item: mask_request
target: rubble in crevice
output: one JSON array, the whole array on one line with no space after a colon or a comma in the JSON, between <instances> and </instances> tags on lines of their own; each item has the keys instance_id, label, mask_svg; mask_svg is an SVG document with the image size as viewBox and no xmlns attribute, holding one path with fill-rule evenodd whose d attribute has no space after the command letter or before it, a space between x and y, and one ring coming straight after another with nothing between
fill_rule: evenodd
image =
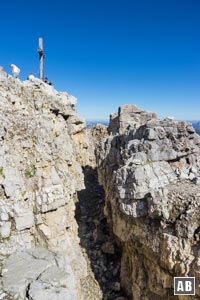
<instances>
[{"instance_id":1,"label":"rubble in crevice","mask_svg":"<svg viewBox=\"0 0 200 300\"><path fill-rule=\"evenodd\" d=\"M84 299L107 300L127 300L125 293L122 288L120 282L120 271L121 249L119 244L117 244L111 228L107 222L104 213L104 208L105 202L103 189L99 185L97 177L97 170L91 167L87 166L82 169L85 177L85 189L77 193L79 201L77 202L76 217L79 227L79 235L82 248L85 249L85 255L88 265L88 269L91 270L88 275L84 280L84 287L89 281L89 288L83 290Z\"/></svg>"}]
</instances>

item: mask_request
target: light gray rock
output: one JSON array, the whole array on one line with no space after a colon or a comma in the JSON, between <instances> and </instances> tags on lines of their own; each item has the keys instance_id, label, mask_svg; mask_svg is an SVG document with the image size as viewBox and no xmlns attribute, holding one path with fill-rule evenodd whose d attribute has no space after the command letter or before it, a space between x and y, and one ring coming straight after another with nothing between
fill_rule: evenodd
<instances>
[{"instance_id":1,"label":"light gray rock","mask_svg":"<svg viewBox=\"0 0 200 300\"><path fill-rule=\"evenodd\" d=\"M32 81L21 81L11 77L0 70L0 228L0 257L6 258L16 252L38 245L56 252L59 251L69 258L69 264L73 269L77 290L80 290L80 279L87 275L86 263L80 249L77 224L74 215L77 192L84 188L84 180L81 166L79 161L81 144L85 137L85 120L79 117L75 108L76 98L66 93L59 92L53 87L36 78ZM7 289L13 289L13 300L17 293L24 293L22 286L32 282L24 275L24 279L19 276L19 291L16 284ZM31 278L41 275L32 270ZM4 282L11 280L11 275L9 279L4 277ZM70 231L65 230L70 223ZM28 270L21 268L28 275ZM85 148L86 154L89 143ZM31 264L35 262L30 258ZM80 299L79 293L76 300Z\"/></svg>"},{"instance_id":2,"label":"light gray rock","mask_svg":"<svg viewBox=\"0 0 200 300\"><path fill-rule=\"evenodd\" d=\"M156 114L151 112L146 112L138 107L134 105L125 105L121 107L120 107L118 111L118 115L116 116L115 114L111 115L111 121L108 129L110 133L117 133L122 134L126 132L130 129L134 129L144 124L149 120L156 117Z\"/></svg>"},{"instance_id":3,"label":"light gray rock","mask_svg":"<svg viewBox=\"0 0 200 300\"><path fill-rule=\"evenodd\" d=\"M12 255L8 258L3 267L2 274L3 291L14 297L20 297L25 300L28 293L29 299L37 300L42 299L49 299L62 300L60 299L76 300L77 296L74 276L71 267L66 263L61 267L56 263L61 259L56 254L41 248L35 248L27 251L23 251Z\"/></svg>"},{"instance_id":4,"label":"light gray rock","mask_svg":"<svg viewBox=\"0 0 200 300\"><path fill-rule=\"evenodd\" d=\"M157 135L153 128L147 128L144 133L145 138L149 140L156 140L157 139Z\"/></svg>"},{"instance_id":5,"label":"light gray rock","mask_svg":"<svg viewBox=\"0 0 200 300\"><path fill-rule=\"evenodd\" d=\"M195 179L195 183L198 185L200 185L200 177L196 177Z\"/></svg>"},{"instance_id":6,"label":"light gray rock","mask_svg":"<svg viewBox=\"0 0 200 300\"><path fill-rule=\"evenodd\" d=\"M48 269L42 273L42 275L35 281L30 285L29 294L30 299L33 300L43 299L46 300L52 299L53 300L60 300L64 299L69 300L76 300L77 294L76 296L75 288L75 284L72 272L68 274L65 270L60 270L57 266L53 266Z\"/></svg>"},{"instance_id":7,"label":"light gray rock","mask_svg":"<svg viewBox=\"0 0 200 300\"><path fill-rule=\"evenodd\" d=\"M8 221L9 220L9 216L7 212L1 212L0 215L0 220L3 221Z\"/></svg>"},{"instance_id":8,"label":"light gray rock","mask_svg":"<svg viewBox=\"0 0 200 300\"><path fill-rule=\"evenodd\" d=\"M33 256L26 252L22 252L11 255L6 262L3 267L3 279L2 279L4 291L11 294L12 296L16 296L25 297L27 286L49 267L52 267L53 262L51 262L52 257L50 253L50 259L39 259ZM49 253L44 250L46 255Z\"/></svg>"},{"instance_id":9,"label":"light gray rock","mask_svg":"<svg viewBox=\"0 0 200 300\"><path fill-rule=\"evenodd\" d=\"M189 178L188 174L187 174L183 172L181 172L180 177L180 179L185 180L183 179L188 179Z\"/></svg>"},{"instance_id":10,"label":"light gray rock","mask_svg":"<svg viewBox=\"0 0 200 300\"><path fill-rule=\"evenodd\" d=\"M194 173L190 173L188 177L191 181L195 179L195 174Z\"/></svg>"},{"instance_id":11,"label":"light gray rock","mask_svg":"<svg viewBox=\"0 0 200 300\"><path fill-rule=\"evenodd\" d=\"M191 172L195 174L195 176L198 172L198 170L194 167L192 165L191 170Z\"/></svg>"},{"instance_id":12,"label":"light gray rock","mask_svg":"<svg viewBox=\"0 0 200 300\"><path fill-rule=\"evenodd\" d=\"M0 236L3 238L8 238L10 236L11 228L11 222L6 222L1 225L0 226Z\"/></svg>"},{"instance_id":13,"label":"light gray rock","mask_svg":"<svg viewBox=\"0 0 200 300\"><path fill-rule=\"evenodd\" d=\"M155 114L128 105L119 109L117 114L112 115L109 127L110 137L100 142L96 150L98 174L99 180L105 189L106 198L105 213L116 237L122 247L121 272L121 285L125 290L130 299L136 300L141 299L149 300L172 299L173 291L173 276L195 276L197 285L200 285L199 241L200 215L200 195L199 191L200 177L200 136L196 136L191 125L185 122L176 122L171 119L159 120ZM200 290L198 286L195 299L200 299Z\"/></svg>"},{"instance_id":14,"label":"light gray rock","mask_svg":"<svg viewBox=\"0 0 200 300\"><path fill-rule=\"evenodd\" d=\"M14 217L15 223L16 225L16 229L19 231L26 229L28 229L32 227L33 225L34 227L34 216L32 211L26 211L22 212Z\"/></svg>"}]
</instances>

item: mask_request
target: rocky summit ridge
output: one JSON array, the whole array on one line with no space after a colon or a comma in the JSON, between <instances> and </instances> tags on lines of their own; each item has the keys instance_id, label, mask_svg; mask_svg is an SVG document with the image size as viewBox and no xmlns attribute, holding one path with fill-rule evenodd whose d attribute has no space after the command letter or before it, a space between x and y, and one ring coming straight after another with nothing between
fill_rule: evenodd
<instances>
[{"instance_id":1,"label":"rocky summit ridge","mask_svg":"<svg viewBox=\"0 0 200 300\"><path fill-rule=\"evenodd\" d=\"M0 262L1 269L0 288L0 299L61 299L70 300L81 299L80 288L80 278L87 276L86 263L79 246L78 229L74 216L75 212L75 200L77 196L77 191L84 187L84 181L81 166L77 159L78 151L73 140L76 135L81 135L85 126L84 120L78 116L75 109L76 99L66 93L57 92L54 88L37 79L22 82L9 76L1 70L0 75L0 165Z\"/></svg>"},{"instance_id":2,"label":"rocky summit ridge","mask_svg":"<svg viewBox=\"0 0 200 300\"><path fill-rule=\"evenodd\" d=\"M200 279L200 234L200 136L195 131L191 124L184 122L176 122L169 118L162 120L158 119L155 113L145 111L133 105L126 105L119 108L118 113L112 114L108 130L111 136L101 142L97 149L97 164L100 181L104 188L106 196L106 204L105 211L109 222L117 239L121 244L122 249L121 272L121 283L132 300L144 300L185 299L183 296L173 296L173 276L196 276L196 296L187 299L200 299L200 291L199 287Z\"/></svg>"},{"instance_id":3,"label":"rocky summit ridge","mask_svg":"<svg viewBox=\"0 0 200 300\"><path fill-rule=\"evenodd\" d=\"M173 121L170 117L160 121L154 112L148 112L134 105L126 105L119 108L118 112L111 115L108 127L100 125L87 129L83 118L78 115L75 107L76 98L66 93L60 92L38 79L23 82L10 76L1 70L0 75L0 258L0 300L153 300L173 300L186 298L173 295L173 276L196 276L196 294L192 299L200 299L200 213L200 138L190 123Z\"/></svg>"}]
</instances>

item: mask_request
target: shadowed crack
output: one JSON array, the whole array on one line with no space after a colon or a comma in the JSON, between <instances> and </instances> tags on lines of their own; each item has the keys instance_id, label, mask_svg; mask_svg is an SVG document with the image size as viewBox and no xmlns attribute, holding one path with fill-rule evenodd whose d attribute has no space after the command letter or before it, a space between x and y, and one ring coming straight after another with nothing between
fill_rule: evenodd
<instances>
[{"instance_id":1,"label":"shadowed crack","mask_svg":"<svg viewBox=\"0 0 200 300\"><path fill-rule=\"evenodd\" d=\"M81 242L81 246L85 249L90 262L91 268L95 278L98 282L103 294L103 300L126 300L125 295L120 285L120 268L121 252L119 247L116 243L113 235L107 223L106 217L104 215L104 195L103 188L98 183L97 174L97 170L90 167L85 167L83 171L85 178L85 186L86 188L78 193L79 202L77 203L76 212L76 219L79 226L79 235ZM97 300L94 296L92 300Z\"/></svg>"}]
</instances>

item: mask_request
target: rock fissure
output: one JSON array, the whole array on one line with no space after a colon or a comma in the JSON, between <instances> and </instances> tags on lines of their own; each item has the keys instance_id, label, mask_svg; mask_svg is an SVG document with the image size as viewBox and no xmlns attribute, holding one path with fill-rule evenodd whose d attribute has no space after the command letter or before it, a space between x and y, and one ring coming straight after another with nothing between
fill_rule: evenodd
<instances>
[{"instance_id":1,"label":"rock fissure","mask_svg":"<svg viewBox=\"0 0 200 300\"><path fill-rule=\"evenodd\" d=\"M127 299L123 290L120 284L120 263L121 251L119 245L116 243L115 238L110 227L107 222L103 209L104 209L104 193L102 188L99 184L97 178L97 170L87 166L82 170L85 175L85 183L86 189L79 192L78 196L79 200L77 204L76 217L79 227L79 236L81 241L81 245L86 252L86 257L90 271L88 279L91 282L95 280L98 284L100 289L100 294L97 289L97 288L90 291L87 291L85 295L86 299L121 300Z\"/></svg>"},{"instance_id":2,"label":"rock fissure","mask_svg":"<svg viewBox=\"0 0 200 300\"><path fill-rule=\"evenodd\" d=\"M30 287L31 283L29 283L26 289L26 298L30 300L30 294L29 296ZM37 279L36 278L36 280L37 280Z\"/></svg>"}]
</instances>

